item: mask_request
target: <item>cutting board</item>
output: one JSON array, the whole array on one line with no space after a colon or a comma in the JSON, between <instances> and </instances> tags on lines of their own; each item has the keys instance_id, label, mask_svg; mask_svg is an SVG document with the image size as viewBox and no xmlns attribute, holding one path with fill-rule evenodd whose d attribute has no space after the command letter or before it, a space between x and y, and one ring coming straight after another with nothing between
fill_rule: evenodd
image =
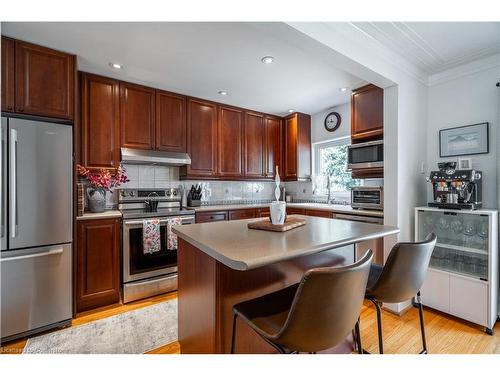
<instances>
[{"instance_id":1,"label":"cutting board","mask_svg":"<svg viewBox=\"0 0 500 375\"><path fill-rule=\"evenodd\" d=\"M283 232L302 226L306 224L306 220L299 217L295 217L291 216L293 217L288 217L283 225L275 225L271 223L270 219L266 218L267 219L252 222L248 223L248 228L251 229L264 230L268 231Z\"/></svg>"}]
</instances>

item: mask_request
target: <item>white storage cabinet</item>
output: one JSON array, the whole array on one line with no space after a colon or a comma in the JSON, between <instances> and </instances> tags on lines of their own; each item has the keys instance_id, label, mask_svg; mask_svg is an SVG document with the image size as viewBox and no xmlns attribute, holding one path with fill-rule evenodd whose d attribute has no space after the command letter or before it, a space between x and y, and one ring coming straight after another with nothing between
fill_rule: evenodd
<instances>
[{"instance_id":1,"label":"white storage cabinet","mask_svg":"<svg viewBox=\"0 0 500 375\"><path fill-rule=\"evenodd\" d=\"M416 241L422 241L429 233L434 232L437 236L437 243L431 258L429 270L421 290L423 304L482 326L488 334L494 334L493 330L498 314L498 287L499 281L498 266L498 210L451 210L426 207L416 207L415 212L415 229Z\"/></svg>"}]
</instances>

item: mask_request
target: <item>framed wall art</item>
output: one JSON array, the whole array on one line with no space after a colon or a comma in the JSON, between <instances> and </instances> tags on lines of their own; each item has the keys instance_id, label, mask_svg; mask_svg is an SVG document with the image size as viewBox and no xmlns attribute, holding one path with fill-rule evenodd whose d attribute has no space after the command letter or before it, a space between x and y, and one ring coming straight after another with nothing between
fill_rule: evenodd
<instances>
[{"instance_id":1,"label":"framed wall art","mask_svg":"<svg viewBox=\"0 0 500 375\"><path fill-rule=\"evenodd\" d=\"M489 152L489 124L487 122L476 124L439 130L440 157L449 157L465 155L484 154Z\"/></svg>"}]
</instances>

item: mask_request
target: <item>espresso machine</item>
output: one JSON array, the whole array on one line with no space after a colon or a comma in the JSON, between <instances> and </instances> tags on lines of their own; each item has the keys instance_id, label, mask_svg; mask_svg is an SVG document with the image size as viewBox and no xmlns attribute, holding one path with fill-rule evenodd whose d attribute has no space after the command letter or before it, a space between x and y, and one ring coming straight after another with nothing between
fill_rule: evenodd
<instances>
[{"instance_id":1,"label":"espresso machine","mask_svg":"<svg viewBox=\"0 0 500 375\"><path fill-rule=\"evenodd\" d=\"M445 162L443 163L438 163L439 170L431 172L427 180L432 184L433 190L433 201L428 203L428 206L446 209L469 209L473 210L482 208L482 172L477 170L469 169L460 170L455 168L456 162Z\"/></svg>"}]
</instances>

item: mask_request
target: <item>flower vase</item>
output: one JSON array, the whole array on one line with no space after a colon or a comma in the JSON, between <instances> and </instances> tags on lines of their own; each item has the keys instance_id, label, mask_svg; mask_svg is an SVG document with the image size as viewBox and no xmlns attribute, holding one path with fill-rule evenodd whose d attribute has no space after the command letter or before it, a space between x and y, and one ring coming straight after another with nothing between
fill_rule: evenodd
<instances>
[{"instance_id":1,"label":"flower vase","mask_svg":"<svg viewBox=\"0 0 500 375\"><path fill-rule=\"evenodd\" d=\"M105 211L106 203L106 190L101 188L90 188L87 190L89 211L93 213L100 213Z\"/></svg>"}]
</instances>

